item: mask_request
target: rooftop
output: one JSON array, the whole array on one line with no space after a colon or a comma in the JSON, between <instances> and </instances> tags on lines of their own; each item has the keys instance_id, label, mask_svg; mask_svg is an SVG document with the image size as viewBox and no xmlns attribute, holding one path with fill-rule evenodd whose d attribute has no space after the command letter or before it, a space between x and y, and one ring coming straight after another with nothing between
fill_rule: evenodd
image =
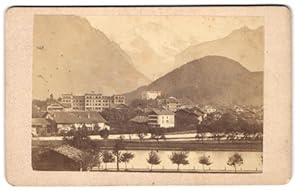
<instances>
[{"instance_id":1,"label":"rooftop","mask_svg":"<svg viewBox=\"0 0 300 191\"><path fill-rule=\"evenodd\" d=\"M136 116L130 120L131 122L140 123L147 123L148 121L148 117L146 116Z\"/></svg>"},{"instance_id":2,"label":"rooftop","mask_svg":"<svg viewBox=\"0 0 300 191\"><path fill-rule=\"evenodd\" d=\"M152 109L152 113L153 112L158 115L174 115L174 112L168 110L158 109Z\"/></svg>"},{"instance_id":3,"label":"rooftop","mask_svg":"<svg viewBox=\"0 0 300 191\"><path fill-rule=\"evenodd\" d=\"M77 162L79 162L83 161L84 152L76 148L69 145L61 145L61 146L50 149L65 156Z\"/></svg>"},{"instance_id":4,"label":"rooftop","mask_svg":"<svg viewBox=\"0 0 300 191\"><path fill-rule=\"evenodd\" d=\"M175 112L182 112L182 111L187 113L192 114L198 117L203 115L205 113L199 109L195 108L189 108L191 109L187 108L183 108L183 109L178 110Z\"/></svg>"},{"instance_id":5,"label":"rooftop","mask_svg":"<svg viewBox=\"0 0 300 191\"><path fill-rule=\"evenodd\" d=\"M73 123L107 123L107 122L102 116L102 115L97 112L51 112L51 114L56 123L66 123L64 124Z\"/></svg>"},{"instance_id":6,"label":"rooftop","mask_svg":"<svg viewBox=\"0 0 300 191\"><path fill-rule=\"evenodd\" d=\"M44 118L32 118L32 125L38 126L49 125L50 125L50 122L48 121Z\"/></svg>"}]
</instances>

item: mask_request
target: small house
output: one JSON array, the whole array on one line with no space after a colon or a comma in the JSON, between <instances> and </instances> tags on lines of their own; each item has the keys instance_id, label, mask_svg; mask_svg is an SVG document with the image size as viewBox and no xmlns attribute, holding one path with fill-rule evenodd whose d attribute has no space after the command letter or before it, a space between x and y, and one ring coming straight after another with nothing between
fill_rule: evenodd
<instances>
[{"instance_id":1,"label":"small house","mask_svg":"<svg viewBox=\"0 0 300 191\"><path fill-rule=\"evenodd\" d=\"M83 166L84 158L85 153L82 151L76 148L69 145L62 145L54 148L50 148L42 150L38 150L34 149L32 153L32 165L34 170L55 171L77 171L86 170L86 166Z\"/></svg>"},{"instance_id":2,"label":"small house","mask_svg":"<svg viewBox=\"0 0 300 191\"><path fill-rule=\"evenodd\" d=\"M35 136L44 136L51 133L51 124L47 119L43 118L32 118L32 135Z\"/></svg>"},{"instance_id":3,"label":"small house","mask_svg":"<svg viewBox=\"0 0 300 191\"><path fill-rule=\"evenodd\" d=\"M110 128L107 121L102 117L100 113L94 111L90 111L88 112L52 112L48 114L47 118L56 122L57 128L59 133L62 132L67 132L73 129L75 129L75 130L80 128L85 127L90 131L108 129L106 130L110 130Z\"/></svg>"},{"instance_id":4,"label":"small house","mask_svg":"<svg viewBox=\"0 0 300 191\"><path fill-rule=\"evenodd\" d=\"M148 125L151 126L162 128L174 128L175 124L175 116L174 112L168 110L156 109L152 109L152 111L148 113Z\"/></svg>"}]
</instances>

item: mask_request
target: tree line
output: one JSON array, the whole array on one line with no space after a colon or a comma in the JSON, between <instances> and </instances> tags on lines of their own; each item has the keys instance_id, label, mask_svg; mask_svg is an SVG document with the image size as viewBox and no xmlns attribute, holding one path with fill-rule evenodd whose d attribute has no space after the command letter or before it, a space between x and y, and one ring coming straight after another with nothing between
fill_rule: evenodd
<instances>
[{"instance_id":1,"label":"tree line","mask_svg":"<svg viewBox=\"0 0 300 191\"><path fill-rule=\"evenodd\" d=\"M197 133L196 138L203 139L206 133L212 133L217 140L221 140L222 134L227 134L227 140L233 140L239 134L243 134L243 139L248 140L251 135L256 135L255 139L260 140L262 139L263 125L262 121L257 119L254 114L244 113L237 113L232 111L228 111L224 114L214 113L209 113L206 117L201 123L197 125Z\"/></svg>"},{"instance_id":2,"label":"tree line","mask_svg":"<svg viewBox=\"0 0 300 191\"><path fill-rule=\"evenodd\" d=\"M104 170L108 170L107 168L107 164L116 162L116 170L120 172L120 163L124 163L124 168L126 172L128 170L127 165L135 156L134 154L126 150L123 138L115 140L114 145L112 150L101 150L94 141L91 140L86 131L78 130L72 136L68 137L64 137L64 143L70 145L79 149L83 151L84 155L82 157L82 170L87 170L91 169L97 166L100 171L101 164L104 164ZM173 164L177 165L177 171L180 171L180 166L189 164L188 157L189 153L185 151L176 151L171 153L169 159ZM159 156L157 151L151 151L148 153L148 157L145 159L150 166L150 170L152 172L153 166L161 164L161 160ZM237 170L237 166L243 165L243 158L239 153L235 153L228 158L227 165L234 167L235 173ZM205 167L209 166L213 163L211 157L204 155L200 156L198 161L202 166L203 171L205 171Z\"/></svg>"}]
</instances>

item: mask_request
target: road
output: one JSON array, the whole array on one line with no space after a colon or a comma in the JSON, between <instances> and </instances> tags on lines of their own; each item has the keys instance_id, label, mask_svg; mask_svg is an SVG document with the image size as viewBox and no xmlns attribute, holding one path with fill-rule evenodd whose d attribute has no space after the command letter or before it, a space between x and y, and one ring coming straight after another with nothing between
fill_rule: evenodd
<instances>
[{"instance_id":1,"label":"road","mask_svg":"<svg viewBox=\"0 0 300 191\"><path fill-rule=\"evenodd\" d=\"M220 142L212 140L207 140L203 141L187 139L180 140L176 139L170 140L158 140L160 141L146 139L148 140L124 140L124 145L126 149L131 150L178 150L201 151L245 151L262 152L262 141L252 141L248 142L242 141L233 141L235 142L227 141L220 141ZM48 139L49 140L43 139L35 139L35 137L32 141L32 147L46 147L57 146L63 144L62 139L58 140ZM109 140L93 140L100 148L105 149L113 149L115 144L115 140L107 139Z\"/></svg>"}]
</instances>

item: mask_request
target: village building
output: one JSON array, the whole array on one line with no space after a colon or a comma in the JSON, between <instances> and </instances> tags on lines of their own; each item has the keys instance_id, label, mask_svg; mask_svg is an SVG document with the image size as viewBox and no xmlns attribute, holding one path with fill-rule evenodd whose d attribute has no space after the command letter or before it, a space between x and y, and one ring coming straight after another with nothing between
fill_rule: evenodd
<instances>
[{"instance_id":1,"label":"village building","mask_svg":"<svg viewBox=\"0 0 300 191\"><path fill-rule=\"evenodd\" d=\"M65 171L76 171L87 170L85 165L84 167L84 157L85 153L82 151L76 148L69 145L62 145L60 146L43 150L39 150L33 149L32 156L33 163L32 161L33 166L32 166L34 170L44 170Z\"/></svg>"},{"instance_id":2,"label":"village building","mask_svg":"<svg viewBox=\"0 0 300 191\"><path fill-rule=\"evenodd\" d=\"M109 98L110 100L110 104L118 105L125 104L125 96L119 95L114 95Z\"/></svg>"},{"instance_id":3,"label":"village building","mask_svg":"<svg viewBox=\"0 0 300 191\"><path fill-rule=\"evenodd\" d=\"M46 110L48 111L46 112L61 111L71 111L71 104L69 103L63 103L55 102L53 103L52 103L48 105Z\"/></svg>"},{"instance_id":4,"label":"village building","mask_svg":"<svg viewBox=\"0 0 300 191\"><path fill-rule=\"evenodd\" d=\"M148 125L151 127L168 128L174 128L175 124L175 116L174 112L167 110L153 109L148 115Z\"/></svg>"},{"instance_id":5,"label":"village building","mask_svg":"<svg viewBox=\"0 0 300 191\"><path fill-rule=\"evenodd\" d=\"M139 115L137 116L133 117L135 118L130 119L130 127L133 133L134 132L140 133L144 132L144 133L148 132L149 128L148 123L148 116Z\"/></svg>"},{"instance_id":6,"label":"village building","mask_svg":"<svg viewBox=\"0 0 300 191\"><path fill-rule=\"evenodd\" d=\"M32 115L31 128L32 136L46 136L50 135L55 132L55 128L51 122L44 117L48 114L47 113L46 111L41 111L41 109L40 108L33 105L32 110Z\"/></svg>"},{"instance_id":7,"label":"village building","mask_svg":"<svg viewBox=\"0 0 300 191\"><path fill-rule=\"evenodd\" d=\"M73 95L71 94L62 94L61 104L62 103L64 103L71 104L73 99Z\"/></svg>"},{"instance_id":8,"label":"village building","mask_svg":"<svg viewBox=\"0 0 300 191\"><path fill-rule=\"evenodd\" d=\"M116 109L119 110L125 110L129 109L129 106L125 104L110 104L110 108Z\"/></svg>"},{"instance_id":9,"label":"village building","mask_svg":"<svg viewBox=\"0 0 300 191\"><path fill-rule=\"evenodd\" d=\"M149 120L148 116L137 115L139 116L135 116L135 117L129 120L132 122L138 124L148 124L148 118Z\"/></svg>"},{"instance_id":10,"label":"village building","mask_svg":"<svg viewBox=\"0 0 300 191\"><path fill-rule=\"evenodd\" d=\"M43 109L39 109L41 108L33 104L32 107L32 118L44 118L44 117L47 112L42 110Z\"/></svg>"},{"instance_id":11,"label":"village building","mask_svg":"<svg viewBox=\"0 0 300 191\"><path fill-rule=\"evenodd\" d=\"M170 98L166 99L166 110L173 111L171 112L176 112L179 107L179 101L174 97L168 97Z\"/></svg>"},{"instance_id":12,"label":"village building","mask_svg":"<svg viewBox=\"0 0 300 191\"><path fill-rule=\"evenodd\" d=\"M32 118L32 128L31 130L32 136L44 136L51 133L52 132L51 129L51 124L47 119L40 117L36 118Z\"/></svg>"},{"instance_id":13,"label":"village building","mask_svg":"<svg viewBox=\"0 0 300 191\"><path fill-rule=\"evenodd\" d=\"M107 121L97 112L52 112L47 114L46 118L55 121L57 130L58 130L58 133L68 132L72 130L76 130L85 127L89 131L99 130L98 131L105 129L110 130L110 128Z\"/></svg>"},{"instance_id":14,"label":"village building","mask_svg":"<svg viewBox=\"0 0 300 191\"><path fill-rule=\"evenodd\" d=\"M101 94L91 93L87 93L89 94L85 94L85 111L100 111L100 112L104 110L105 108L109 108L109 102L110 104L109 96L104 96Z\"/></svg>"},{"instance_id":15,"label":"village building","mask_svg":"<svg viewBox=\"0 0 300 191\"><path fill-rule=\"evenodd\" d=\"M175 128L179 130L187 130L196 129L198 125L200 125L206 116L206 114L202 111L197 108L193 108L189 109L185 108L184 109L180 109L176 111L175 120Z\"/></svg>"},{"instance_id":16,"label":"village building","mask_svg":"<svg viewBox=\"0 0 300 191\"><path fill-rule=\"evenodd\" d=\"M87 93L83 95L63 94L62 97L61 103L64 104L70 104L70 111L95 111L100 112L107 108L109 108L116 105L125 104L125 96L118 95L108 96L102 95L101 93L97 93L91 92L92 93Z\"/></svg>"},{"instance_id":17,"label":"village building","mask_svg":"<svg viewBox=\"0 0 300 191\"><path fill-rule=\"evenodd\" d=\"M217 111L218 110L214 107L210 105L205 105L202 109L205 113L209 114Z\"/></svg>"},{"instance_id":18,"label":"village building","mask_svg":"<svg viewBox=\"0 0 300 191\"><path fill-rule=\"evenodd\" d=\"M161 91L143 91L141 97L143 97L141 98L145 100L149 100L154 99L152 100L156 99L156 98L161 96Z\"/></svg>"},{"instance_id":19,"label":"village building","mask_svg":"<svg viewBox=\"0 0 300 191\"><path fill-rule=\"evenodd\" d=\"M72 98L72 110L77 111L84 111L85 109L85 96L75 95L73 95Z\"/></svg>"}]
</instances>

